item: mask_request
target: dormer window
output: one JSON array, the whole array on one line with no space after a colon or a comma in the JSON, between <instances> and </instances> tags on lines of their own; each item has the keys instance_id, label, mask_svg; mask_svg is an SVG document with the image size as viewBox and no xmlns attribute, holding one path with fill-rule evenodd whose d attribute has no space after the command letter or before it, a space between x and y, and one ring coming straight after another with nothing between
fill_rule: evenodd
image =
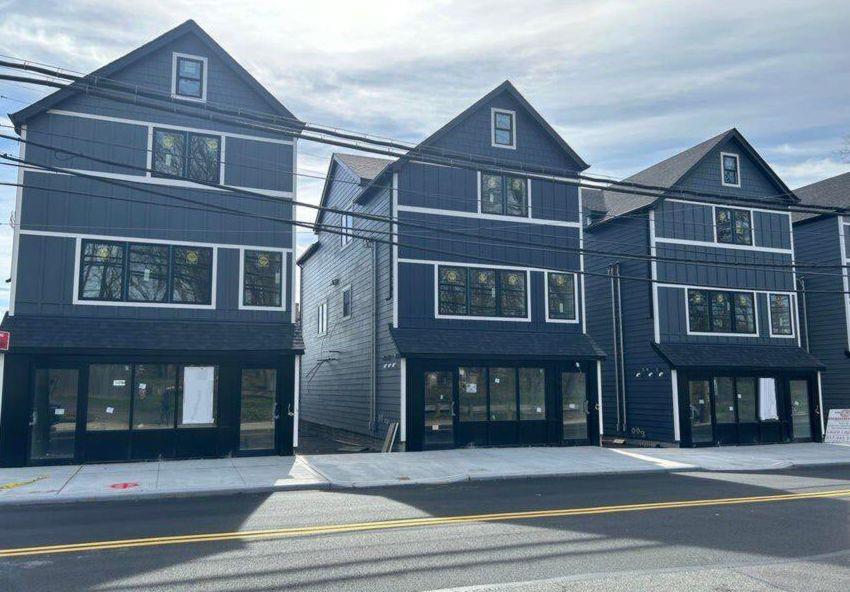
<instances>
[{"instance_id":1,"label":"dormer window","mask_svg":"<svg viewBox=\"0 0 850 592\"><path fill-rule=\"evenodd\" d=\"M492 109L492 119L491 123L492 131L491 138L493 147L505 148L516 149L516 139L515 112L501 109Z\"/></svg>"},{"instance_id":2,"label":"dormer window","mask_svg":"<svg viewBox=\"0 0 850 592\"><path fill-rule=\"evenodd\" d=\"M203 57L174 53L173 58L172 96L176 98L205 102L206 98L207 60Z\"/></svg>"},{"instance_id":3,"label":"dormer window","mask_svg":"<svg viewBox=\"0 0 850 592\"><path fill-rule=\"evenodd\" d=\"M721 153L722 177L722 185L732 187L741 187L739 165L739 157L737 154Z\"/></svg>"}]
</instances>

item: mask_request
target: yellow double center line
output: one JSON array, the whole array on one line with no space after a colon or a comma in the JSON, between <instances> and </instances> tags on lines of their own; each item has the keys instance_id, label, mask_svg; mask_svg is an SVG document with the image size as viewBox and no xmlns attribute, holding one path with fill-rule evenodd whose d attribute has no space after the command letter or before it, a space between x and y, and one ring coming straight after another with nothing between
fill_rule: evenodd
<instances>
[{"instance_id":1,"label":"yellow double center line","mask_svg":"<svg viewBox=\"0 0 850 592\"><path fill-rule=\"evenodd\" d=\"M342 524L190 535L155 537L6 549L0 550L0 558L152 546L225 541L268 539L381 530L471 523L476 522L490 522L576 516L652 510L763 503L822 498L832 498L850 496L850 488L815 492L744 497L691 500L548 510L404 519Z\"/></svg>"}]
</instances>

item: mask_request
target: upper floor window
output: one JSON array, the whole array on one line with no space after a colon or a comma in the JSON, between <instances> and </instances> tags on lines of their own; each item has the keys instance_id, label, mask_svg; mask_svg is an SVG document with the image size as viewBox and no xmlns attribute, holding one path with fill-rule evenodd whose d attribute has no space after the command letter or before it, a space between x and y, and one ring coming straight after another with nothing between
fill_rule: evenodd
<instances>
[{"instance_id":1,"label":"upper floor window","mask_svg":"<svg viewBox=\"0 0 850 592\"><path fill-rule=\"evenodd\" d=\"M344 247L351 243L353 238L352 233L353 224L351 215L347 212L341 215L341 229L342 233L340 235L341 245Z\"/></svg>"},{"instance_id":2,"label":"upper floor window","mask_svg":"<svg viewBox=\"0 0 850 592\"><path fill-rule=\"evenodd\" d=\"M159 129L154 129L152 167L154 174L184 178L190 180L211 183L219 183L221 137L182 131Z\"/></svg>"},{"instance_id":3,"label":"upper floor window","mask_svg":"<svg viewBox=\"0 0 850 592\"><path fill-rule=\"evenodd\" d=\"M724 291L715 290L687 289L689 332L696 333L711 333L756 335L755 304L755 296L753 292Z\"/></svg>"},{"instance_id":4,"label":"upper floor window","mask_svg":"<svg viewBox=\"0 0 850 592\"><path fill-rule=\"evenodd\" d=\"M770 325L770 332L771 336L782 337L794 337L792 297L790 294L769 293L768 298Z\"/></svg>"},{"instance_id":5,"label":"upper floor window","mask_svg":"<svg viewBox=\"0 0 850 592\"><path fill-rule=\"evenodd\" d=\"M717 242L730 244L743 245L752 245L752 224L751 213L749 210L715 207L715 221Z\"/></svg>"},{"instance_id":6,"label":"upper floor window","mask_svg":"<svg viewBox=\"0 0 850 592\"><path fill-rule=\"evenodd\" d=\"M278 251L247 250L243 251L242 306L248 307L283 308L283 254Z\"/></svg>"},{"instance_id":7,"label":"upper floor window","mask_svg":"<svg viewBox=\"0 0 850 592\"><path fill-rule=\"evenodd\" d=\"M523 217L527 217L529 209L528 198L528 179L519 177L481 173L481 191L480 207L482 213Z\"/></svg>"},{"instance_id":8,"label":"upper floor window","mask_svg":"<svg viewBox=\"0 0 850 592\"><path fill-rule=\"evenodd\" d=\"M351 317L352 313L352 288L350 285L343 288L342 295L342 318L345 319Z\"/></svg>"},{"instance_id":9,"label":"upper floor window","mask_svg":"<svg viewBox=\"0 0 850 592\"><path fill-rule=\"evenodd\" d=\"M491 138L493 147L510 148L516 148L516 139L515 112L507 110L497 109L492 109L492 130Z\"/></svg>"},{"instance_id":10,"label":"upper floor window","mask_svg":"<svg viewBox=\"0 0 850 592\"><path fill-rule=\"evenodd\" d=\"M164 245L160 244L83 240L81 250L78 299L90 301L195 304L211 304L213 248Z\"/></svg>"},{"instance_id":11,"label":"upper floor window","mask_svg":"<svg viewBox=\"0 0 850 592\"><path fill-rule=\"evenodd\" d=\"M573 321L577 320L576 291L576 283L574 274L548 272L547 275L547 307L548 319L553 320L568 320Z\"/></svg>"},{"instance_id":12,"label":"upper floor window","mask_svg":"<svg viewBox=\"0 0 850 592\"><path fill-rule=\"evenodd\" d=\"M328 323L328 316L327 301L320 303L317 308L317 335L324 335L327 333Z\"/></svg>"},{"instance_id":13,"label":"upper floor window","mask_svg":"<svg viewBox=\"0 0 850 592\"><path fill-rule=\"evenodd\" d=\"M481 317L527 317L527 291L526 272L517 270L501 270L482 268L471 268L452 266L438 266L438 310L440 315L451 315Z\"/></svg>"},{"instance_id":14,"label":"upper floor window","mask_svg":"<svg viewBox=\"0 0 850 592\"><path fill-rule=\"evenodd\" d=\"M199 101L206 101L206 94L207 62L206 58L174 53L173 59L172 95L177 98L189 99Z\"/></svg>"},{"instance_id":15,"label":"upper floor window","mask_svg":"<svg viewBox=\"0 0 850 592\"><path fill-rule=\"evenodd\" d=\"M741 187L739 166L740 162L738 154L721 153L722 183L724 186L737 187Z\"/></svg>"}]
</instances>

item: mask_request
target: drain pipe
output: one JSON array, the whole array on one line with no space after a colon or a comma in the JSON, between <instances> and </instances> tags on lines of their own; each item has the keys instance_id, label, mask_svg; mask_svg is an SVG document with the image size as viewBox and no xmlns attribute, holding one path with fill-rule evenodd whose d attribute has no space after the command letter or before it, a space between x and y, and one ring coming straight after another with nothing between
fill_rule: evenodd
<instances>
[{"instance_id":1,"label":"drain pipe","mask_svg":"<svg viewBox=\"0 0 850 592\"><path fill-rule=\"evenodd\" d=\"M618 262L615 267L617 291L617 309L619 333L619 341L620 367L622 391L622 428L625 433L627 427L627 399L626 376L624 350L624 341L623 322L622 303L620 265Z\"/></svg>"},{"instance_id":2,"label":"drain pipe","mask_svg":"<svg viewBox=\"0 0 850 592\"><path fill-rule=\"evenodd\" d=\"M613 352L615 376L616 421L617 430L619 433L621 424L620 409L620 381L618 343L618 331L616 297L615 278L614 265L610 265L608 268L611 284L611 308Z\"/></svg>"},{"instance_id":3,"label":"drain pipe","mask_svg":"<svg viewBox=\"0 0 850 592\"><path fill-rule=\"evenodd\" d=\"M377 336L378 310L378 244L373 241L369 243L371 248L372 294L372 307L370 369L370 411L369 424L370 432L374 434L377 429Z\"/></svg>"},{"instance_id":4,"label":"drain pipe","mask_svg":"<svg viewBox=\"0 0 850 592\"><path fill-rule=\"evenodd\" d=\"M805 341L804 347L807 352L810 352L809 331L807 311L807 302L805 280L806 279L801 277L797 281L797 288L801 302L798 303L798 318L800 321L800 333Z\"/></svg>"}]
</instances>

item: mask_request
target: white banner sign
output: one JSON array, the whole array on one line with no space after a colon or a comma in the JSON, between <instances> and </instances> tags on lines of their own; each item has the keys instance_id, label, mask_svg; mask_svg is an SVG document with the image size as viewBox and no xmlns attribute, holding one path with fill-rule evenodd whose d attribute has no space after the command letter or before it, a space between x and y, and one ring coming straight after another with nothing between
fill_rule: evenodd
<instances>
[{"instance_id":1,"label":"white banner sign","mask_svg":"<svg viewBox=\"0 0 850 592\"><path fill-rule=\"evenodd\" d=\"M182 424L210 424L214 422L213 406L214 396L214 389L215 367L186 366L184 369L183 384Z\"/></svg>"},{"instance_id":2,"label":"white banner sign","mask_svg":"<svg viewBox=\"0 0 850 592\"><path fill-rule=\"evenodd\" d=\"M850 409L831 409L827 421L826 432L824 442L835 444L845 444L850 445Z\"/></svg>"}]
</instances>

